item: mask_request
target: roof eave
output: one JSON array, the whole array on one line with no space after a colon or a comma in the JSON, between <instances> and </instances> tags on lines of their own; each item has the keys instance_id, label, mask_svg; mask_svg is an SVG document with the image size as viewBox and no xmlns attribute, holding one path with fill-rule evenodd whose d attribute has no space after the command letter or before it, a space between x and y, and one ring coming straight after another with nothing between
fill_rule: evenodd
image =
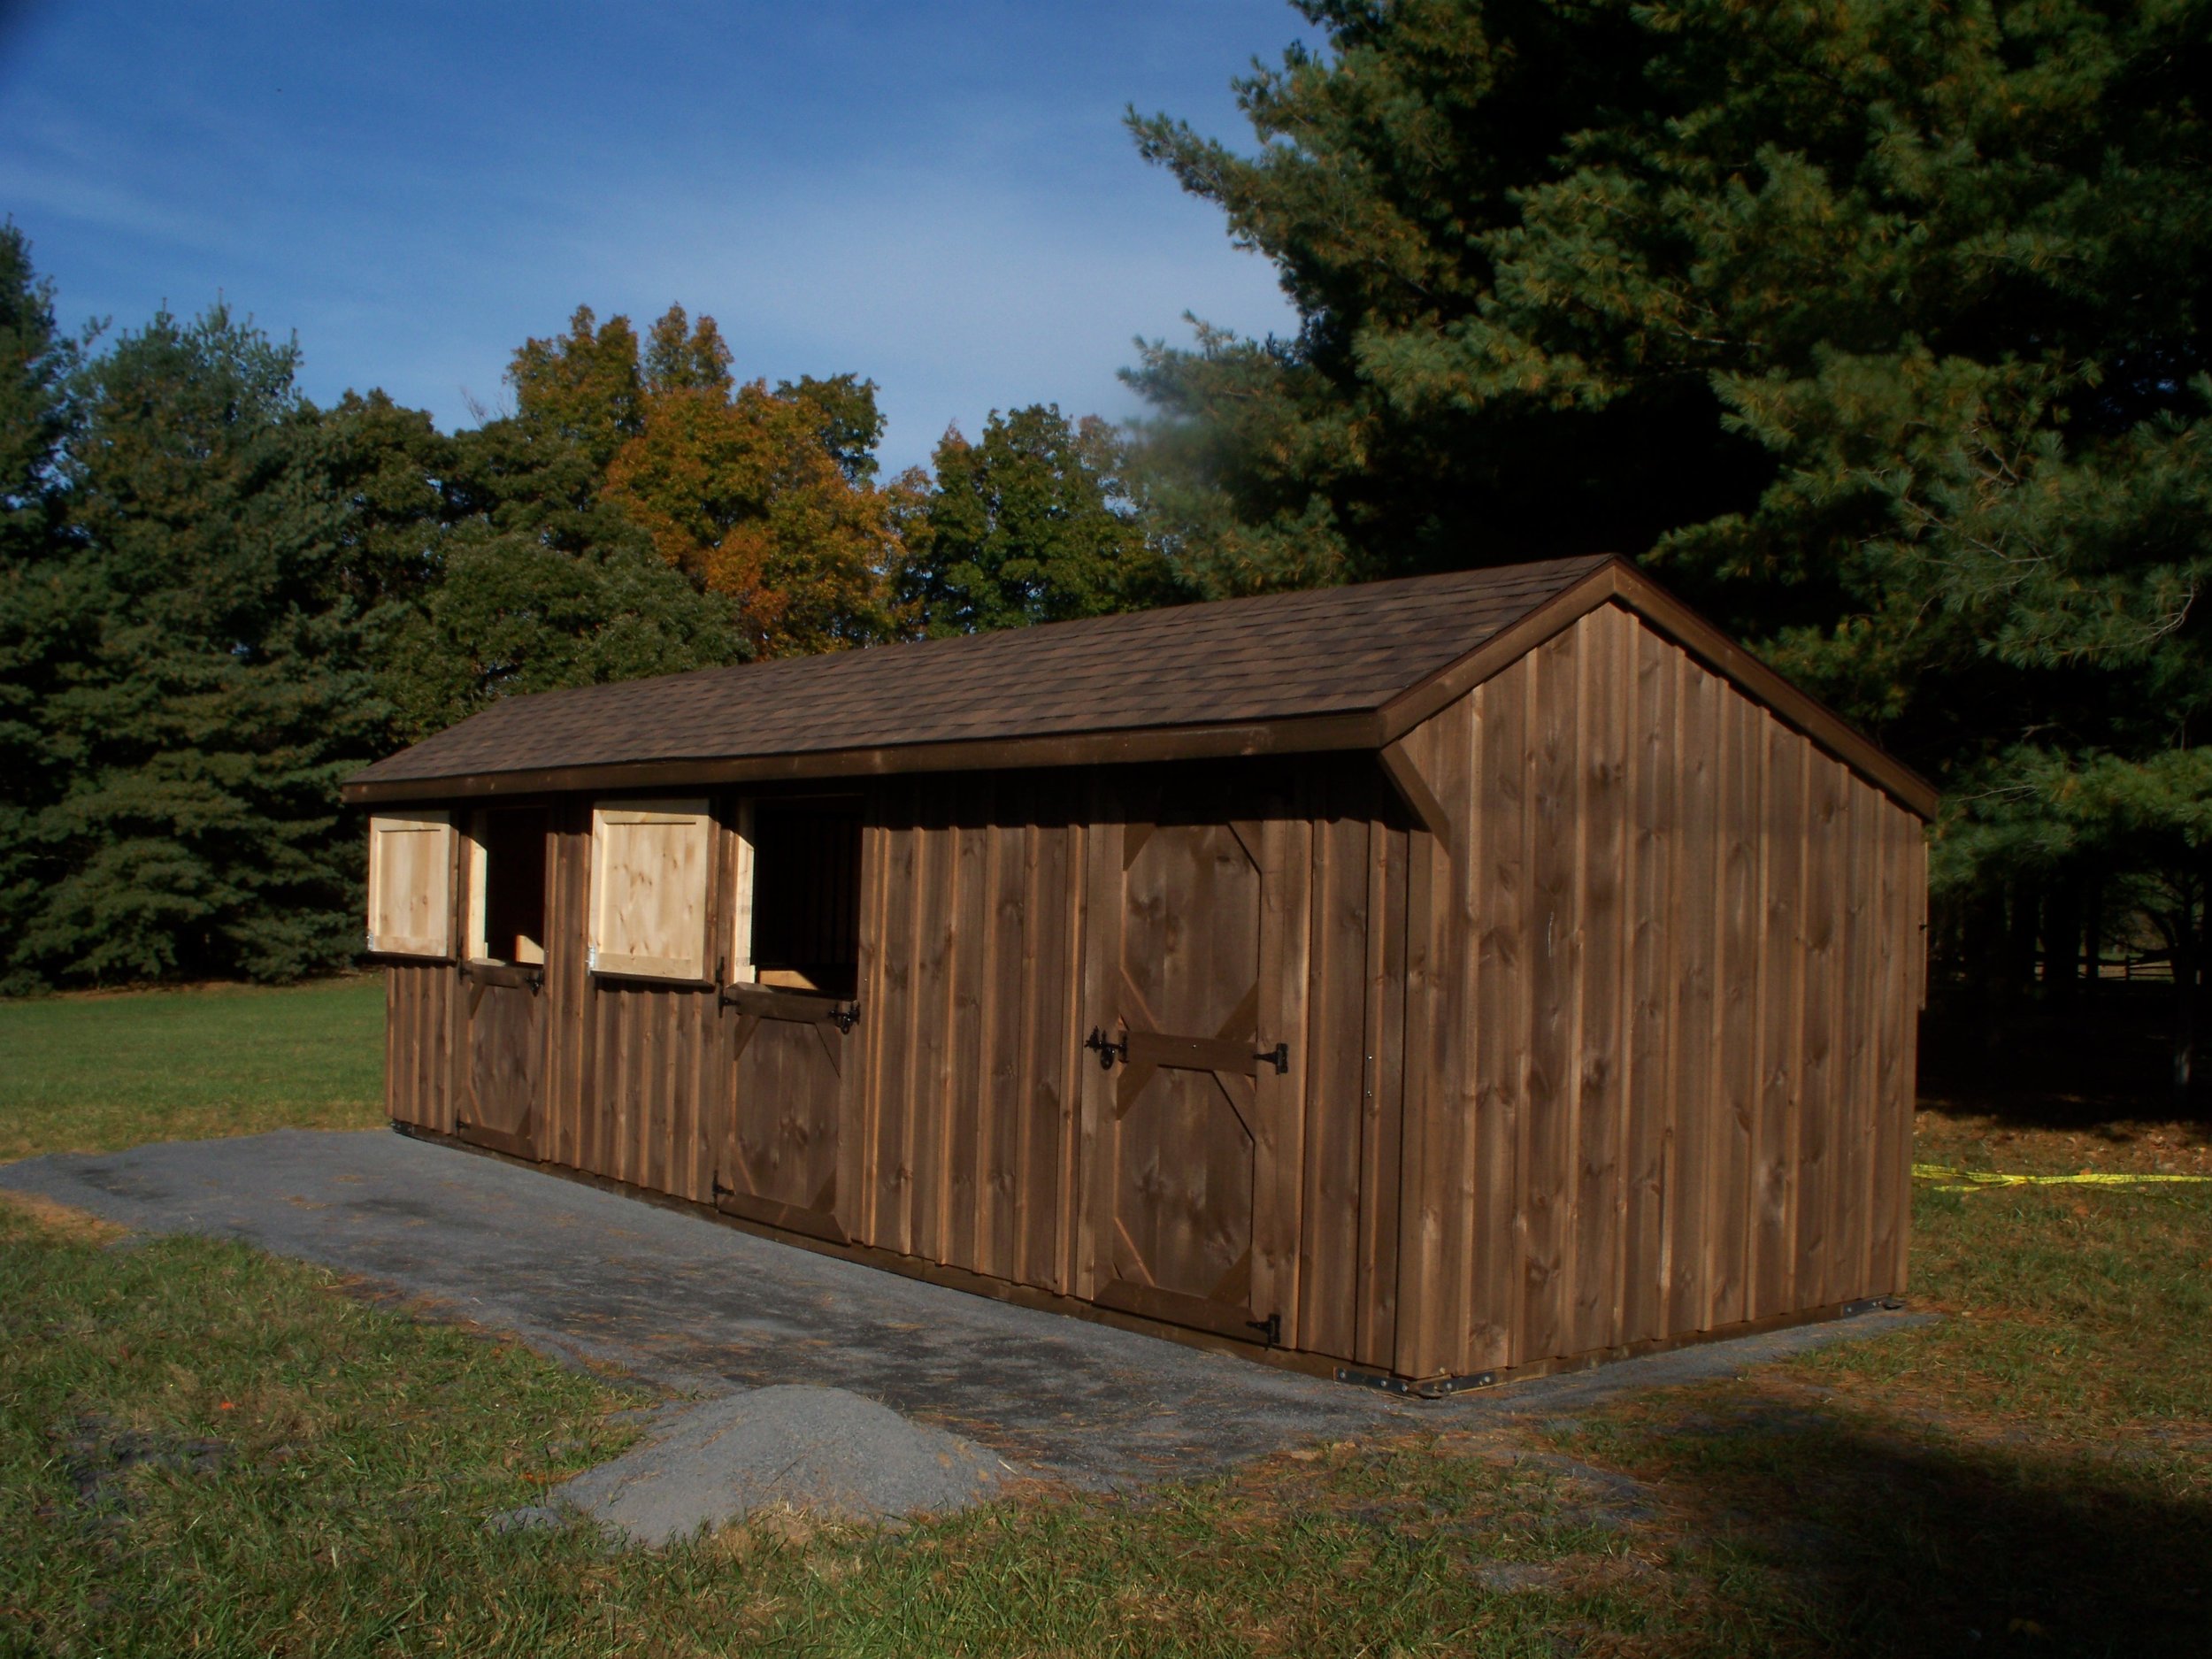
<instances>
[{"instance_id":1,"label":"roof eave","mask_svg":"<svg viewBox=\"0 0 2212 1659\"><path fill-rule=\"evenodd\" d=\"M695 757L392 780L357 777L341 786L347 804L363 806L520 796L588 790L614 791L721 787L749 783L859 779L927 772L1025 770L1187 759L1213 759L1379 749L1379 716L1374 710L1278 719L1173 726L1110 732L975 740L739 757Z\"/></svg>"},{"instance_id":2,"label":"roof eave","mask_svg":"<svg viewBox=\"0 0 2212 1659\"><path fill-rule=\"evenodd\" d=\"M1619 604L1923 820L1934 817L1939 795L1932 785L1617 555L1533 608L1478 646L1372 709L1233 722L1199 722L1103 732L978 739L733 757L701 757L386 780L360 775L341 786L345 803L362 806L505 797L588 790L612 791L710 787L751 783L864 779L882 776L1385 749L1435 713L1605 603Z\"/></svg>"}]
</instances>

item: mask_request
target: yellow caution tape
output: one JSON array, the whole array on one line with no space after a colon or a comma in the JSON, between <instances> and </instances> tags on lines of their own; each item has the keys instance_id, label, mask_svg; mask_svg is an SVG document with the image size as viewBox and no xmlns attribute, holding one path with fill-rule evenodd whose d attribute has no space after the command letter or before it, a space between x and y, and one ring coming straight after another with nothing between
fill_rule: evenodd
<instances>
[{"instance_id":1,"label":"yellow caution tape","mask_svg":"<svg viewBox=\"0 0 2212 1659\"><path fill-rule=\"evenodd\" d=\"M2050 1175L1967 1171L1944 1166L1916 1164L1911 1167L1914 1178L1947 1183L1936 1190L1963 1192L2001 1187L2071 1185L2100 1185L2120 1186L2161 1183L2190 1184L2212 1182L2212 1175L2174 1173L2139 1173L2089 1172Z\"/></svg>"}]
</instances>

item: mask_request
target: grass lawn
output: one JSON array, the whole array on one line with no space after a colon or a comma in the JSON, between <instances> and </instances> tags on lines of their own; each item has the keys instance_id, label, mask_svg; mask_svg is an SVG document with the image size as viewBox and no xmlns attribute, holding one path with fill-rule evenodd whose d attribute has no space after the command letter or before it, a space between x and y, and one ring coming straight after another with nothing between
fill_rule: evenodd
<instances>
[{"instance_id":1,"label":"grass lawn","mask_svg":"<svg viewBox=\"0 0 2212 1659\"><path fill-rule=\"evenodd\" d=\"M70 995L0 1003L0 1163L55 1150L111 1150L147 1141L258 1133L277 1127L363 1128L382 1122L382 976L371 974L279 989L229 986L134 994Z\"/></svg>"},{"instance_id":2,"label":"grass lawn","mask_svg":"<svg viewBox=\"0 0 2212 1659\"><path fill-rule=\"evenodd\" d=\"M2191 1654L2212 1639L2212 1187L2034 1187L1948 1194L1924 1183L1916 1196L1916 1301L1947 1310L1941 1324L1572 1417L1472 1432L1446 1403L1428 1432L1388 1443L1305 1447L1214 1479L1125 1501L1034 1491L973 1513L891 1533L770 1517L667 1551L611 1549L583 1528L498 1532L483 1525L624 1444L633 1394L484 1335L420 1320L308 1268L206 1240L138 1240L64 1211L0 1203L0 1654L1222 1655ZM2197 1169L2206 1160L2200 1130L2144 1123L2014 1130L1993 1119L1930 1112L1920 1125L1925 1161L1984 1169Z\"/></svg>"}]
</instances>

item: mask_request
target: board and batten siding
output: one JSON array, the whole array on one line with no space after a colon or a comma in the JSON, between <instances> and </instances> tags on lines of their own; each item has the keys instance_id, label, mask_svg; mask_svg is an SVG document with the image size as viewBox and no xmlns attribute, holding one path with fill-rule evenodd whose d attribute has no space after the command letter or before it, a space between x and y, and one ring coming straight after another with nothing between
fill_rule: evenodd
<instances>
[{"instance_id":1,"label":"board and batten siding","mask_svg":"<svg viewBox=\"0 0 2212 1659\"><path fill-rule=\"evenodd\" d=\"M1286 1040L1292 1059L1255 1145L1253 1312L1279 1314L1283 1345L1319 1359L1423 1379L1537 1366L1889 1294L1903 1289L1916 1018L1923 982L1924 856L1919 819L1663 635L1610 603L1583 615L1410 731L1392 756L1398 787L1371 754L920 776L855 783L863 804L858 1022L836 1043L835 1105L789 1112L737 1095L781 1075L757 1046L775 1039L813 1063L805 1025L752 1035L715 987L736 964L740 800L711 798L700 982L590 973L594 797L551 799L541 1079L530 1148L543 1162L712 1207L734 1122L764 1148L817 1146L834 1118L836 1233L889 1261L1082 1299L1100 1291L1099 1139L1116 1092L1083 1037L1112 1020L1124 923L1125 833L1194 786L1239 802L1263 878L1261 1046ZM393 961L388 967L388 1092L396 1122L454 1134L466 1073L469 983L453 962Z\"/></svg>"},{"instance_id":2,"label":"board and batten siding","mask_svg":"<svg viewBox=\"0 0 2212 1659\"><path fill-rule=\"evenodd\" d=\"M1083 1026L1074 971L1082 926L1083 790L1063 775L980 775L887 784L872 798L864 840L859 1110L848 1122L860 1138L862 1199L845 1217L857 1240L926 1262L1067 1294L1069 1291L1077 1077Z\"/></svg>"},{"instance_id":3,"label":"board and batten siding","mask_svg":"<svg viewBox=\"0 0 2212 1659\"><path fill-rule=\"evenodd\" d=\"M1417 727L1404 750L1450 818L1447 833L1412 837L1400 1303L1394 1369L1411 1377L1465 1375L1584 1355L1901 1292L1904 1288L1916 1029L1924 986L1924 856L1919 819L1623 609L1594 610Z\"/></svg>"}]
</instances>

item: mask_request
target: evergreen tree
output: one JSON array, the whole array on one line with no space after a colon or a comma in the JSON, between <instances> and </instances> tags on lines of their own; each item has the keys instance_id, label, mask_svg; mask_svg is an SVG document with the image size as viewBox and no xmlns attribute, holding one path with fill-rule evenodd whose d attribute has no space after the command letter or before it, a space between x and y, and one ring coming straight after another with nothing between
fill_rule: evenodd
<instances>
[{"instance_id":1,"label":"evergreen tree","mask_svg":"<svg viewBox=\"0 0 2212 1659\"><path fill-rule=\"evenodd\" d=\"M0 226L0 571L43 559L58 546L62 456L73 419L66 384L77 364L77 347L55 327L51 285L36 275L27 237L11 221Z\"/></svg>"},{"instance_id":2,"label":"evergreen tree","mask_svg":"<svg viewBox=\"0 0 2212 1659\"><path fill-rule=\"evenodd\" d=\"M76 648L82 618L71 616L61 568L69 543L62 521L64 449L75 418L69 384L76 365L75 347L55 328L50 285L37 277L27 237L11 222L0 230L0 939L18 939L41 902L50 868L35 832L39 813L65 787L69 759L47 745L43 706L59 687ZM0 990L19 983L0 945Z\"/></svg>"},{"instance_id":3,"label":"evergreen tree","mask_svg":"<svg viewBox=\"0 0 2212 1659\"><path fill-rule=\"evenodd\" d=\"M948 432L934 453L936 483L923 515L907 582L927 632L941 635L1091 616L1160 603L1170 595L1165 562L1148 539L1125 476L1125 457L1114 430L1094 416L1071 426L1055 405L1035 405L989 417L980 442L970 443L956 429Z\"/></svg>"},{"instance_id":4,"label":"evergreen tree","mask_svg":"<svg viewBox=\"0 0 2212 1659\"><path fill-rule=\"evenodd\" d=\"M1605 548L1652 557L1735 629L1940 780L1947 794L1934 872L1957 904L2027 904L2047 881L2146 879L2174 897L2175 928L2204 948L2202 745L2212 699L2200 594L2212 568L2204 293L2212 274L2212 8L2202 0L1749 6L1725 0L1309 1L1299 8L1327 37L1238 83L1262 146L1240 154L1164 118L1132 120L1141 149L1225 211L1233 235L1273 259L1302 320L1294 339L1250 342L1202 329L1194 349L1150 346L1132 379L1153 401L1152 485L1195 581L1217 592Z\"/></svg>"},{"instance_id":5,"label":"evergreen tree","mask_svg":"<svg viewBox=\"0 0 2212 1659\"><path fill-rule=\"evenodd\" d=\"M348 960L357 948L359 852L356 826L341 824L336 782L383 748L386 717L361 657L355 611L338 591L342 508L316 476L316 433L292 386L296 355L217 308L188 325L164 312L84 367L75 390L84 425L69 458L68 543L11 594L12 685L34 693L25 717L46 766L18 807L8 853L19 898L5 947L11 987L221 975L282 979Z\"/></svg>"}]
</instances>

